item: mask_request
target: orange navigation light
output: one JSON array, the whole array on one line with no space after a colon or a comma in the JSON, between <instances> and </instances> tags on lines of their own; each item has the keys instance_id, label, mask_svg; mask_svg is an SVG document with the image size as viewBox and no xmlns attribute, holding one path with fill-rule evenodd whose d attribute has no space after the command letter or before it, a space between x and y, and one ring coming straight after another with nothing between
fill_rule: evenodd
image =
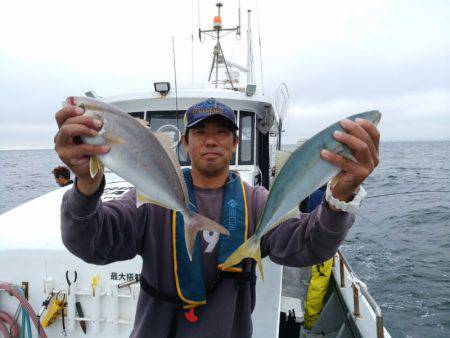
<instances>
[{"instance_id":1,"label":"orange navigation light","mask_svg":"<svg viewBox=\"0 0 450 338\"><path fill-rule=\"evenodd\" d=\"M221 29L222 27L222 21L220 16L215 16L214 19L214 23L213 28L216 29Z\"/></svg>"}]
</instances>

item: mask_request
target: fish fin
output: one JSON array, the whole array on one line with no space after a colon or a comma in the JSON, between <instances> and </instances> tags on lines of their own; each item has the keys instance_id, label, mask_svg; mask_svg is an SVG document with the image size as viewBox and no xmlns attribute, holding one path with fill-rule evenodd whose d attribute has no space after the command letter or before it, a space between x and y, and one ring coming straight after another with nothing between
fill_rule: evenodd
<instances>
[{"instance_id":1,"label":"fish fin","mask_svg":"<svg viewBox=\"0 0 450 338\"><path fill-rule=\"evenodd\" d=\"M357 161L355 157L350 153L344 152L338 154L345 158L355 163L357 163Z\"/></svg>"},{"instance_id":2,"label":"fish fin","mask_svg":"<svg viewBox=\"0 0 450 338\"><path fill-rule=\"evenodd\" d=\"M283 221L287 220L287 219L299 217L300 213L299 208L298 210L298 206L297 206L294 208L283 217Z\"/></svg>"},{"instance_id":3,"label":"fish fin","mask_svg":"<svg viewBox=\"0 0 450 338\"><path fill-rule=\"evenodd\" d=\"M135 117L135 121L136 119L140 124L146 128L150 127L149 126L149 122L141 118Z\"/></svg>"},{"instance_id":4,"label":"fish fin","mask_svg":"<svg viewBox=\"0 0 450 338\"><path fill-rule=\"evenodd\" d=\"M270 227L270 229L272 229L278 226L282 223L289 219L299 217L299 211L298 207L295 207L284 216L282 218L275 222Z\"/></svg>"},{"instance_id":5,"label":"fish fin","mask_svg":"<svg viewBox=\"0 0 450 338\"><path fill-rule=\"evenodd\" d=\"M198 231L199 230L194 227L190 227L186 225L185 225L184 229L185 233L185 243L189 258L190 261L192 261L193 254L194 250L195 242Z\"/></svg>"},{"instance_id":6,"label":"fish fin","mask_svg":"<svg viewBox=\"0 0 450 338\"><path fill-rule=\"evenodd\" d=\"M146 203L152 203L153 201L146 195L137 190L136 191L136 207L138 208L142 205Z\"/></svg>"},{"instance_id":7,"label":"fish fin","mask_svg":"<svg viewBox=\"0 0 450 338\"><path fill-rule=\"evenodd\" d=\"M189 218L189 219L185 224L185 236L186 246L190 260L192 261L192 257L194 249L195 241L196 236L199 231L203 230L217 232L226 235L230 235L229 231L223 226L208 218L197 213L192 213Z\"/></svg>"},{"instance_id":8,"label":"fish fin","mask_svg":"<svg viewBox=\"0 0 450 338\"><path fill-rule=\"evenodd\" d=\"M189 220L188 225L189 226L197 229L198 231L203 230L217 232L226 235L230 235L229 231L226 228L212 220L206 217L194 212Z\"/></svg>"},{"instance_id":9,"label":"fish fin","mask_svg":"<svg viewBox=\"0 0 450 338\"><path fill-rule=\"evenodd\" d=\"M338 175L332 178L331 181L331 186L333 187L338 183L340 174L338 174Z\"/></svg>"},{"instance_id":10,"label":"fish fin","mask_svg":"<svg viewBox=\"0 0 450 338\"><path fill-rule=\"evenodd\" d=\"M140 192L141 191L136 190L136 207L138 208L142 205L146 203L148 203L155 204L167 209L170 209L170 207L161 203L162 202L156 201L144 193Z\"/></svg>"},{"instance_id":11,"label":"fish fin","mask_svg":"<svg viewBox=\"0 0 450 338\"><path fill-rule=\"evenodd\" d=\"M293 152L288 151L278 150L276 151L275 160L275 167L276 169L275 176L277 176L279 172L280 172L282 168L288 160L292 153Z\"/></svg>"},{"instance_id":12,"label":"fish fin","mask_svg":"<svg viewBox=\"0 0 450 338\"><path fill-rule=\"evenodd\" d=\"M349 148L345 145L341 143L338 143L336 150L336 153L341 156L355 163L357 163L357 161L356 159Z\"/></svg>"},{"instance_id":13,"label":"fish fin","mask_svg":"<svg viewBox=\"0 0 450 338\"><path fill-rule=\"evenodd\" d=\"M221 266L222 269L224 270L235 265L239 263L246 258L253 258L257 263L262 280L264 281L264 274L262 261L261 257L261 253L260 244L259 240L254 237L252 237L246 241L236 250L235 250Z\"/></svg>"},{"instance_id":14,"label":"fish fin","mask_svg":"<svg viewBox=\"0 0 450 338\"><path fill-rule=\"evenodd\" d=\"M184 197L184 201L187 203L189 199L188 191L180 165L177 157L175 152L173 148L173 142L172 138L171 133L163 132L156 132L158 133L153 133L158 140L161 144L171 160L173 165L175 169L181 185Z\"/></svg>"},{"instance_id":15,"label":"fish fin","mask_svg":"<svg viewBox=\"0 0 450 338\"><path fill-rule=\"evenodd\" d=\"M91 178L94 178L97 174L99 171L103 171L104 169L103 163L98 158L96 155L94 155L90 157L90 159L89 166Z\"/></svg>"},{"instance_id":16,"label":"fish fin","mask_svg":"<svg viewBox=\"0 0 450 338\"><path fill-rule=\"evenodd\" d=\"M113 135L106 132L102 133L101 133L106 143L106 144L110 145L119 144L123 144L124 142L124 140L118 137Z\"/></svg>"},{"instance_id":17,"label":"fish fin","mask_svg":"<svg viewBox=\"0 0 450 338\"><path fill-rule=\"evenodd\" d=\"M297 206L296 206L281 218L277 220L272 223L271 221L269 224L268 231L269 231L278 226L282 223L289 219L293 218L297 218L300 217L300 212Z\"/></svg>"}]
</instances>

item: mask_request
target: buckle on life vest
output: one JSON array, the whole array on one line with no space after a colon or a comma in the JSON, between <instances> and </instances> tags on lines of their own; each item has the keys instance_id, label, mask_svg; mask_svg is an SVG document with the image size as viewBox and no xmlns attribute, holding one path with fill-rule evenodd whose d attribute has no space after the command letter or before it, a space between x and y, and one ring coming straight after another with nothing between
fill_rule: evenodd
<instances>
[{"instance_id":1,"label":"buckle on life vest","mask_svg":"<svg viewBox=\"0 0 450 338\"><path fill-rule=\"evenodd\" d=\"M194 311L195 307L191 307L188 311L185 312L185 317L190 323L194 323L197 322L198 318L195 314Z\"/></svg>"}]
</instances>

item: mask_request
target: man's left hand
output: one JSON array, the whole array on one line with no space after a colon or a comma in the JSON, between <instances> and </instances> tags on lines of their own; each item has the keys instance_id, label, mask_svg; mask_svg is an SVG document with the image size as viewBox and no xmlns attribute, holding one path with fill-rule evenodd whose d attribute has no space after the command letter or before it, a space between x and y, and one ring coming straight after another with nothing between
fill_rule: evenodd
<instances>
[{"instance_id":1,"label":"man's left hand","mask_svg":"<svg viewBox=\"0 0 450 338\"><path fill-rule=\"evenodd\" d=\"M343 143L352 151L357 162L356 163L328 150L322 150L321 154L323 159L343 169L338 176L338 180L336 184L332 189L333 196L339 200L347 202L351 200L359 186L371 173L379 163L379 146L380 134L376 127L369 121L364 119L358 119L354 122L348 119L345 119L340 122L346 132L335 132L334 137L337 141Z\"/></svg>"}]
</instances>

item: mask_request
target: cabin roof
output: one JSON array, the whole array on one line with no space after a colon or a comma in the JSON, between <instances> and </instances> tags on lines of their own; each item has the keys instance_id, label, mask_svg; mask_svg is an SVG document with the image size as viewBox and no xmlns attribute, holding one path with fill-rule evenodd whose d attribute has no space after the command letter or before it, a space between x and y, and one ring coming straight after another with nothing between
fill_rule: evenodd
<instances>
[{"instance_id":1,"label":"cabin roof","mask_svg":"<svg viewBox=\"0 0 450 338\"><path fill-rule=\"evenodd\" d=\"M154 91L124 94L104 98L104 101L111 103L126 111L131 112L154 110L169 110L185 110L195 103L212 97L229 106L234 110L246 110L255 112L259 118L264 118L267 113L276 126L277 119L276 114L271 100L267 97L260 94L256 94L250 97L243 92L226 89L204 88L182 88L175 93L174 88L164 96Z\"/></svg>"}]
</instances>

